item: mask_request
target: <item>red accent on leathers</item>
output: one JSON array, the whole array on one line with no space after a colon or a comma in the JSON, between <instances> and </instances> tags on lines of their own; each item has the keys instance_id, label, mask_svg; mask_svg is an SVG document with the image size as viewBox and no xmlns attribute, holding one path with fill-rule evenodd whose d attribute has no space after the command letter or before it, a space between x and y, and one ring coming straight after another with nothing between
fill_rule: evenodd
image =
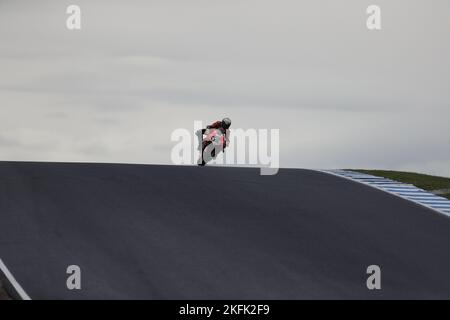
<instances>
[{"instance_id":1,"label":"red accent on leathers","mask_svg":"<svg viewBox=\"0 0 450 320\"><path fill-rule=\"evenodd\" d=\"M222 123L221 121L217 121L215 122L207 127L212 128L213 128L217 129L222 128Z\"/></svg>"},{"instance_id":2,"label":"red accent on leathers","mask_svg":"<svg viewBox=\"0 0 450 320\"><path fill-rule=\"evenodd\" d=\"M217 121L215 122L208 126L207 125L208 130L209 128L214 129L218 129L223 133L225 137L225 142L224 140L223 146L224 150L228 145L229 141L229 130L226 129L222 127L222 121Z\"/></svg>"}]
</instances>

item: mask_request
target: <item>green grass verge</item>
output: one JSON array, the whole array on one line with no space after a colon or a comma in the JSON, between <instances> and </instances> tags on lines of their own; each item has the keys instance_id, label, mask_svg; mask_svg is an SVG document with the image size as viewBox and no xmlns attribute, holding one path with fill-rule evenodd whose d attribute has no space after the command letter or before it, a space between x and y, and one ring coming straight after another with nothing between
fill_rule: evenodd
<instances>
[{"instance_id":1,"label":"green grass verge","mask_svg":"<svg viewBox=\"0 0 450 320\"><path fill-rule=\"evenodd\" d=\"M429 175L410 172L395 171L385 170L375 170L353 169L349 169L347 170L355 171L372 175L379 176L390 179L395 180L400 182L412 184L422 189L430 191L446 189L450 189L450 178ZM440 194L438 195L450 199L450 193L446 193L444 194Z\"/></svg>"}]
</instances>

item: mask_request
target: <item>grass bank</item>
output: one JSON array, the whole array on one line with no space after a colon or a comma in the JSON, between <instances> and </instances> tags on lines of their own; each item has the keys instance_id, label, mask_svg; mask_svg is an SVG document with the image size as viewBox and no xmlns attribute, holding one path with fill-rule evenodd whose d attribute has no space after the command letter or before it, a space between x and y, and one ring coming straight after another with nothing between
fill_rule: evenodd
<instances>
[{"instance_id":1,"label":"grass bank","mask_svg":"<svg viewBox=\"0 0 450 320\"><path fill-rule=\"evenodd\" d=\"M354 169L347 169L350 170L382 177L398 181L400 182L412 184L416 186L425 190L430 191L446 198L450 199L450 178L416 173L412 172L393 171L387 170L376 170Z\"/></svg>"}]
</instances>

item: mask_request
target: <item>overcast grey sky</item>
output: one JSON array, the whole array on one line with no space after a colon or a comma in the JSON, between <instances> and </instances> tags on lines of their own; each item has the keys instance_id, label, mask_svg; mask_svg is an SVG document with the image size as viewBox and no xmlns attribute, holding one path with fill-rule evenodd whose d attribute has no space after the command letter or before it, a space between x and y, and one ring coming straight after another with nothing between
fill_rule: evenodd
<instances>
[{"instance_id":1,"label":"overcast grey sky","mask_svg":"<svg viewBox=\"0 0 450 320\"><path fill-rule=\"evenodd\" d=\"M0 160L75 161L143 163L170 163L171 133L177 127L191 129L194 120L213 121L226 115L233 119L233 128L280 128L280 161L282 167L333 168L380 168L410 170L450 176L450 0L399 0L393 1L337 0L252 0L64 1L0 0ZM82 12L82 31L69 31L66 27L66 7L71 4L80 5ZM366 27L366 9L371 3L381 6L382 31L369 31Z\"/></svg>"}]
</instances>

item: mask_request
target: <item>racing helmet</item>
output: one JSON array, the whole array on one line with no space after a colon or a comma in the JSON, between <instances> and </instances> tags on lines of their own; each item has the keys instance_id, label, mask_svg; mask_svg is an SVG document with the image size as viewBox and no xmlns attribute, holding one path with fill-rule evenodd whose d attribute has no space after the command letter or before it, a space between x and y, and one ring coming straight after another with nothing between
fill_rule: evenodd
<instances>
[{"instance_id":1,"label":"racing helmet","mask_svg":"<svg viewBox=\"0 0 450 320\"><path fill-rule=\"evenodd\" d=\"M229 128L231 125L231 121L230 119L226 117L226 119L225 117L222 121L222 127L226 129L230 129Z\"/></svg>"}]
</instances>

